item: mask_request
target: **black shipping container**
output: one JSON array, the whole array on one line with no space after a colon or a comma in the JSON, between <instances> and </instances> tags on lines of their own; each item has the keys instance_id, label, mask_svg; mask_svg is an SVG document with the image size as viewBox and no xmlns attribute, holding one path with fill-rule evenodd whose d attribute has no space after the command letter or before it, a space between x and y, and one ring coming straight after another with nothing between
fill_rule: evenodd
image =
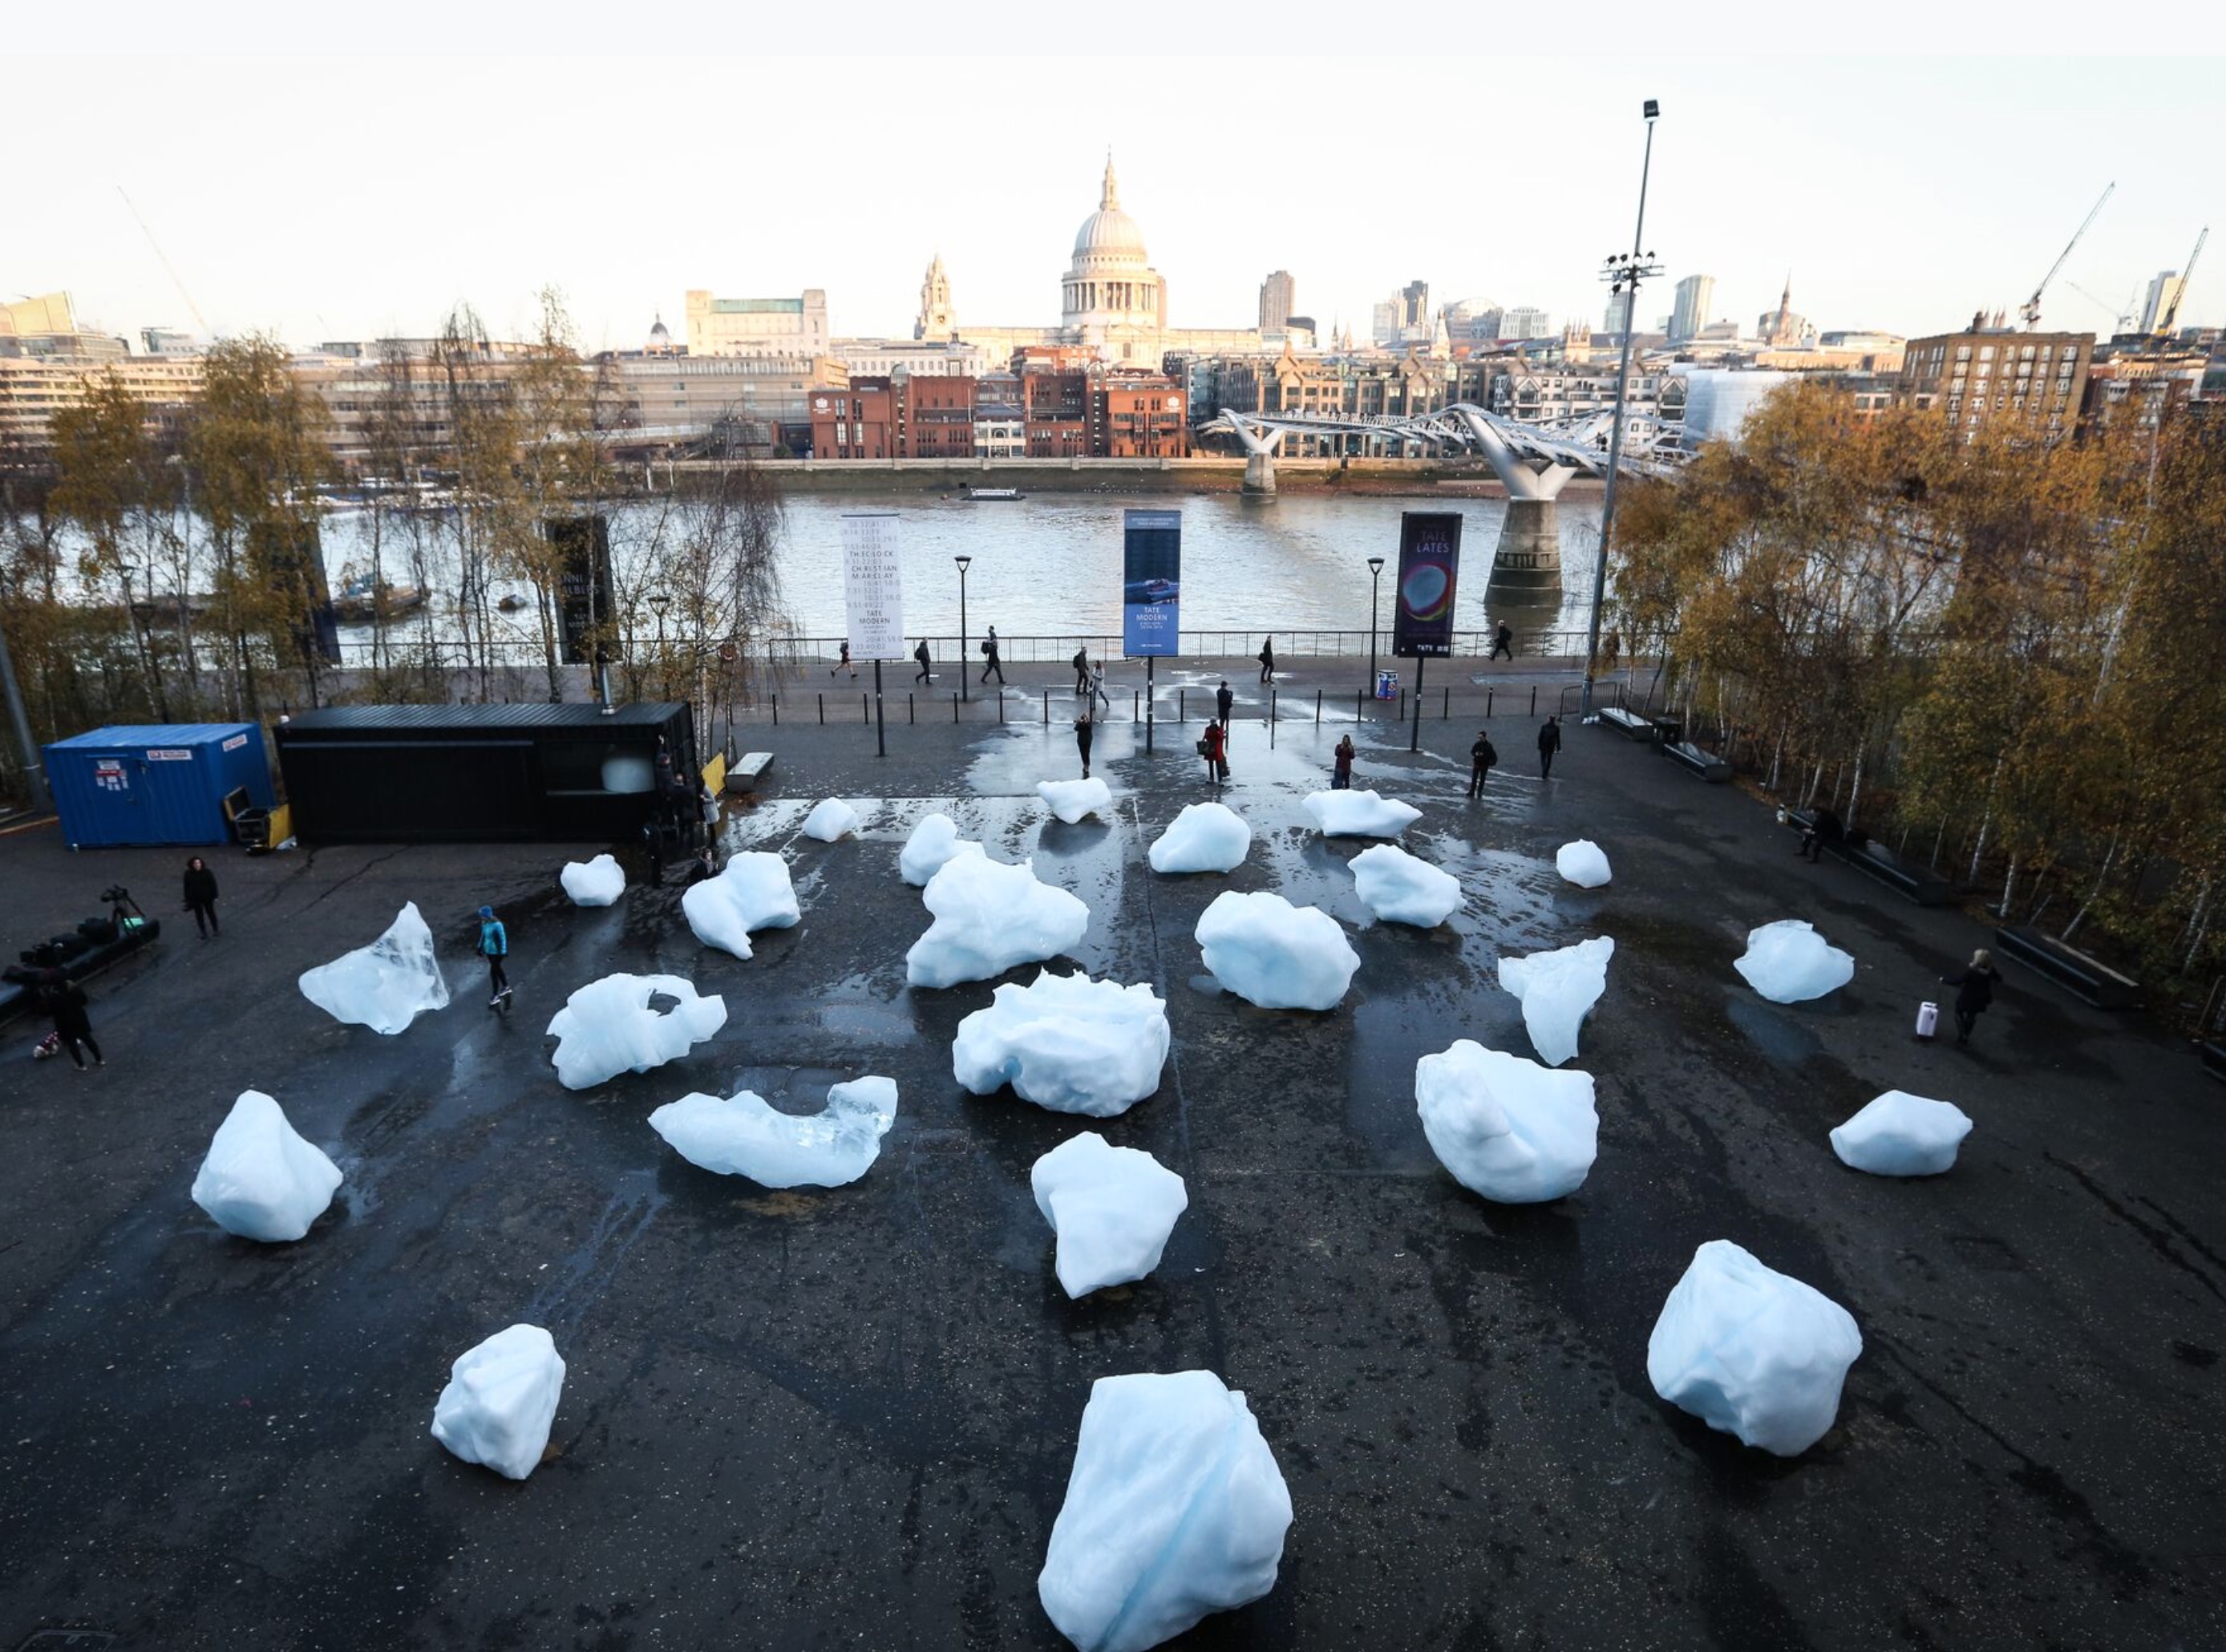
<instances>
[{"instance_id":1,"label":"black shipping container","mask_svg":"<svg viewBox=\"0 0 2226 1652\"><path fill-rule=\"evenodd\" d=\"M299 714L273 731L296 836L306 843L434 842L630 842L658 805L660 785L675 780L693 792L700 766L687 702L620 705L609 714L587 704L345 707ZM660 737L670 762L658 764Z\"/></svg>"}]
</instances>

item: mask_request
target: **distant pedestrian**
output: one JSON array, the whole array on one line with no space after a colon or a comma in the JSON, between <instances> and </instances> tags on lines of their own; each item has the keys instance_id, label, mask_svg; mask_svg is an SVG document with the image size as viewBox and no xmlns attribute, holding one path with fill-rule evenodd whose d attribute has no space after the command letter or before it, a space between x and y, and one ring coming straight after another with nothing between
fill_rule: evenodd
<instances>
[{"instance_id":1,"label":"distant pedestrian","mask_svg":"<svg viewBox=\"0 0 2226 1652\"><path fill-rule=\"evenodd\" d=\"M1227 780L1230 772L1226 759L1225 733L1219 721L1210 721L1199 745L1206 765L1208 778L1217 784Z\"/></svg>"},{"instance_id":2,"label":"distant pedestrian","mask_svg":"<svg viewBox=\"0 0 2226 1652\"><path fill-rule=\"evenodd\" d=\"M1259 681L1262 683L1272 683L1275 670L1275 658L1272 645L1272 636L1263 639L1263 645L1257 657L1261 668Z\"/></svg>"},{"instance_id":3,"label":"distant pedestrian","mask_svg":"<svg viewBox=\"0 0 2226 1652\"><path fill-rule=\"evenodd\" d=\"M1102 663L1093 662L1090 669L1090 683L1088 704L1094 705L1102 703L1109 713L1111 708L1109 696L1104 684L1104 668Z\"/></svg>"},{"instance_id":4,"label":"distant pedestrian","mask_svg":"<svg viewBox=\"0 0 2226 1652\"><path fill-rule=\"evenodd\" d=\"M830 671L830 677L836 676L842 670L847 669L854 680L857 674L851 655L850 645L847 639L841 642L837 665Z\"/></svg>"},{"instance_id":5,"label":"distant pedestrian","mask_svg":"<svg viewBox=\"0 0 2226 1652\"><path fill-rule=\"evenodd\" d=\"M1841 842L1846 837L1845 827L1835 811L1828 805L1821 805L1812 811L1809 826L1803 829L1797 850L1797 856L1821 864L1821 855L1824 848Z\"/></svg>"},{"instance_id":6,"label":"distant pedestrian","mask_svg":"<svg viewBox=\"0 0 2226 1652\"><path fill-rule=\"evenodd\" d=\"M1352 786L1354 762L1357 753L1350 734L1342 737L1333 751L1332 790L1349 790Z\"/></svg>"},{"instance_id":7,"label":"distant pedestrian","mask_svg":"<svg viewBox=\"0 0 2226 1652\"><path fill-rule=\"evenodd\" d=\"M1606 670L1612 672L1618 669L1620 654L1620 643L1619 632L1611 629L1603 640L1602 650L1602 664Z\"/></svg>"},{"instance_id":8,"label":"distant pedestrian","mask_svg":"<svg viewBox=\"0 0 2226 1652\"><path fill-rule=\"evenodd\" d=\"M1471 749L1472 772L1467 796L1472 798L1481 798L1491 770L1498 762L1498 754L1486 731L1480 731Z\"/></svg>"},{"instance_id":9,"label":"distant pedestrian","mask_svg":"<svg viewBox=\"0 0 2226 1652\"><path fill-rule=\"evenodd\" d=\"M219 893L217 881L201 857L194 856L187 861L183 875L183 897L185 908L194 915L199 931L204 939L220 932L215 909Z\"/></svg>"},{"instance_id":10,"label":"distant pedestrian","mask_svg":"<svg viewBox=\"0 0 2226 1652\"><path fill-rule=\"evenodd\" d=\"M80 1071L86 1069L85 1053L90 1052L94 1066L105 1066L105 1058L90 1027L87 997L78 984L61 978L46 990L46 1008L54 1023L55 1033Z\"/></svg>"},{"instance_id":11,"label":"distant pedestrian","mask_svg":"<svg viewBox=\"0 0 2226 1652\"><path fill-rule=\"evenodd\" d=\"M932 658L927 640L923 636L912 655L920 668L914 682L933 682L931 668Z\"/></svg>"},{"instance_id":12,"label":"distant pedestrian","mask_svg":"<svg viewBox=\"0 0 2226 1652\"><path fill-rule=\"evenodd\" d=\"M506 930L491 906L482 905L477 912L480 926L477 950L488 963L491 994L488 1007L496 1007L512 994L504 967L508 950Z\"/></svg>"},{"instance_id":13,"label":"distant pedestrian","mask_svg":"<svg viewBox=\"0 0 2226 1652\"><path fill-rule=\"evenodd\" d=\"M980 683L986 683L991 673L995 672L1001 685L1005 683L1000 660L1000 645L993 625L981 644L981 651L985 657L985 663L979 679Z\"/></svg>"},{"instance_id":14,"label":"distant pedestrian","mask_svg":"<svg viewBox=\"0 0 2226 1652\"><path fill-rule=\"evenodd\" d=\"M1956 1045L1967 1045L1978 1015L1991 1006L1994 988L2000 976L1992 964L1990 952L1984 949L1975 950L1969 964L1957 973L1942 977L1943 982L1958 987L1953 1011L1957 1031Z\"/></svg>"},{"instance_id":15,"label":"distant pedestrian","mask_svg":"<svg viewBox=\"0 0 2226 1652\"><path fill-rule=\"evenodd\" d=\"M1074 721L1074 734L1080 760L1082 778L1091 778L1091 750L1094 740L1094 721L1091 715L1092 707L1087 703Z\"/></svg>"},{"instance_id":16,"label":"distant pedestrian","mask_svg":"<svg viewBox=\"0 0 2226 1652\"><path fill-rule=\"evenodd\" d=\"M1549 715L1539 730L1537 742L1540 757L1542 779L1549 778L1555 755L1561 747L1561 735L1557 715Z\"/></svg>"},{"instance_id":17,"label":"distant pedestrian","mask_svg":"<svg viewBox=\"0 0 2226 1652\"><path fill-rule=\"evenodd\" d=\"M1085 646L1078 650L1071 663L1076 675L1075 693L1078 698L1090 691L1091 664Z\"/></svg>"},{"instance_id":18,"label":"distant pedestrian","mask_svg":"<svg viewBox=\"0 0 2226 1652\"><path fill-rule=\"evenodd\" d=\"M1513 645L1514 636L1510 626L1504 620L1497 626L1494 643L1488 659L1498 659L1504 655L1511 664L1514 658Z\"/></svg>"},{"instance_id":19,"label":"distant pedestrian","mask_svg":"<svg viewBox=\"0 0 2226 1652\"><path fill-rule=\"evenodd\" d=\"M1222 724L1225 735L1231 723L1233 703L1233 694L1227 681L1223 679L1215 696L1217 719Z\"/></svg>"}]
</instances>

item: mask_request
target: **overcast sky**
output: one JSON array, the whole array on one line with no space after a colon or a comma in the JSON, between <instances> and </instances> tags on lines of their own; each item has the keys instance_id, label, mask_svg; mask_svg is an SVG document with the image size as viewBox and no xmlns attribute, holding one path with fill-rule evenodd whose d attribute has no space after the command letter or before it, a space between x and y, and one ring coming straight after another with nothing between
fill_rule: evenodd
<instances>
[{"instance_id":1,"label":"overcast sky","mask_svg":"<svg viewBox=\"0 0 2226 1652\"><path fill-rule=\"evenodd\" d=\"M277 332L290 343L434 331L450 304L469 300L499 334L525 330L537 287L562 289L588 347L638 346L659 311L678 333L688 288L755 297L824 287L838 334L908 334L929 256L943 252L962 324L1056 325L1059 280L1110 148L1179 326L1251 326L1264 272L1294 271L1301 311L1366 333L1371 302L1421 276L1439 302L1473 295L1601 322L1600 258L1630 242L1644 135L1641 99L1660 99L1644 238L1666 274L1641 300L1642 321L1668 313L1674 280L1698 270L1716 277L1714 315L1752 325L1791 271L1793 305L1823 327L1934 332L2025 299L2108 182L2118 188L2045 300L2044 325L2108 331L2115 310L2159 270L2180 266L2203 225L2226 226L2219 60L1843 57L1848 41L1886 53L1927 31L1774 7L1768 27L1696 10L1701 44L1778 41L1778 55L1649 60L1458 57L1437 48L1491 37L1481 12L1399 54L1303 58L1205 54L1243 43L1202 26L1189 59L366 56L412 36L400 13L376 35L301 21L298 10L213 6L187 46L238 45L226 57L77 55L66 73L41 73L20 55L9 89L17 189L0 223L0 296L67 289L84 317L119 333L154 323ZM745 7L640 22L639 49L755 43ZM587 44L636 18L601 9L584 34L549 7L510 11L518 41ZM2226 244L2197 267L2182 321L2226 322ZM1320 38L1287 10L1271 32L1283 48ZM917 8L858 34L914 38ZM126 16L107 38L162 48ZM1666 9L1646 7L1637 28L1658 34ZM767 45L819 32L782 24Z\"/></svg>"}]
</instances>

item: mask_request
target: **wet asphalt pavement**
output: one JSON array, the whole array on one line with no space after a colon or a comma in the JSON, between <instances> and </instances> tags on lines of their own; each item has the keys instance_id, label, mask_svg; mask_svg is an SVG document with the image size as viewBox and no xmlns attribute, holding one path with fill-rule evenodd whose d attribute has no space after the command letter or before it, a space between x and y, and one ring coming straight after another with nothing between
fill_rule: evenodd
<instances>
[{"instance_id":1,"label":"wet asphalt pavement","mask_svg":"<svg viewBox=\"0 0 2226 1652\"><path fill-rule=\"evenodd\" d=\"M202 943L171 899L181 853L67 854L49 829L0 839L10 950L80 915L120 875L167 920L160 945L91 988L105 1071L30 1062L24 1024L1 1032L0 1649L58 1625L105 1631L131 1649L1060 1647L1034 1589L1093 1377L1204 1365L1248 1395L1296 1508L1276 1591L1191 1633L1183 1648L2204 1648L2226 1641L2225 1217L2214 1191L2226 1094L2148 1022L2102 1015L2014 969L1970 1052L1909 1036L1916 1004L1982 934L1963 914L1916 909L1847 867L1804 865L1762 806L1598 730L1574 728L1551 786L1536 782L1527 718L1492 725L1510 765L1473 806L1455 762L1365 730L1360 779L1424 808L1404 845L1462 877L1467 908L1439 931L1364 924L1345 864L1364 844L1313 835L1298 800L1324 780L1335 728L1237 726L1227 797L1255 826L1252 857L1230 877L1157 878L1143 851L1201 785L1190 730L1103 729L1097 764L1121 804L1116 823L1048 822L1032 785L1077 772L1065 728L906 728L882 760L862 728L753 729L779 762L728 841L788 855L805 915L743 963L694 944L671 886L575 911L555 886L563 848L363 848L219 861L225 936ZM1075 963L1165 996L1175 1039L1159 1094L1097 1129L1181 1172L1191 1203L1152 1279L1071 1304L1027 1184L1031 1161L1086 1122L955 1086L948 1044L991 987L908 990L901 956L927 918L894 862L912 822L936 807L1092 907ZM1602 933L1619 945L1578 1062L1599 1079L1600 1158L1578 1195L1542 1208L1491 1206L1438 1168L1414 1114L1413 1062L1461 1037L1530 1053L1494 960ZM1727 1236L1847 1306L1865 1335L1835 1430L1795 1462L1752 1452L1658 1401L1644 1372L1653 1317L1698 1243ZM771 1193L680 1161L644 1122L663 1101L747 1086L795 1110L862 1072L895 1077L900 1112L874 1169L850 1188ZM267 1090L347 1174L335 1206L301 1244L264 1248L218 1232L187 1198L207 1135L244 1087ZM1363 968L1330 1014L1257 1011L1205 978L1191 926L1220 889L1275 889L1352 925ZM726 1029L683 1061L576 1095L556 1083L541 1027L573 988L612 970L674 970L728 1001ZM514 1320L548 1326L569 1366L549 1461L523 1485L451 1459L427 1428L453 1357ZM298 971L372 938L409 899L435 924L455 1001L391 1039L334 1023L294 989ZM1949 1177L1900 1183L1843 1169L1824 1132L1881 1090L1949 1098L1978 1121ZM1858 959L1855 982L1818 1005L1771 1006L1732 971L1747 927L1806 917ZM490 899L511 926L514 1013L489 1013L467 915ZM1557 880L1553 849L1579 835L1607 848L1617 880L1590 893ZM863 836L821 846L795 830L822 795L860 807ZM1466 753L1468 728L1426 723L1430 745Z\"/></svg>"}]
</instances>

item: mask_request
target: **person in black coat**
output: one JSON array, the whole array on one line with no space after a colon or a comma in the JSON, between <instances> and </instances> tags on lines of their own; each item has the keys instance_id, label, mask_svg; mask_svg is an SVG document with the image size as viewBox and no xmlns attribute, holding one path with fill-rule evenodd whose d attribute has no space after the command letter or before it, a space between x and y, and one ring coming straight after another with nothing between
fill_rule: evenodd
<instances>
[{"instance_id":1,"label":"person in black coat","mask_svg":"<svg viewBox=\"0 0 2226 1652\"><path fill-rule=\"evenodd\" d=\"M981 646L985 660L979 681L985 684L994 671L1002 687L1005 683L1000 658L1000 645L994 626L990 626Z\"/></svg>"},{"instance_id":2,"label":"person in black coat","mask_svg":"<svg viewBox=\"0 0 2226 1652\"><path fill-rule=\"evenodd\" d=\"M1080 759L1082 778L1091 778L1091 750L1094 740L1094 724L1091 706L1085 705L1084 711L1074 720L1074 734Z\"/></svg>"},{"instance_id":3,"label":"person in black coat","mask_svg":"<svg viewBox=\"0 0 2226 1652\"><path fill-rule=\"evenodd\" d=\"M1215 695L1216 718L1222 725L1225 733L1231 722L1233 702L1233 694L1227 681L1224 678Z\"/></svg>"},{"instance_id":4,"label":"person in black coat","mask_svg":"<svg viewBox=\"0 0 2226 1652\"><path fill-rule=\"evenodd\" d=\"M204 939L221 932L214 907L219 895L217 881L201 857L194 856L187 861L183 875L183 897L185 907L195 916L197 929Z\"/></svg>"},{"instance_id":5,"label":"person in black coat","mask_svg":"<svg viewBox=\"0 0 2226 1652\"><path fill-rule=\"evenodd\" d=\"M1467 796L1472 798L1481 798L1491 769L1498 762L1498 755L1486 732L1481 730L1472 747L1472 772Z\"/></svg>"},{"instance_id":6,"label":"person in black coat","mask_svg":"<svg viewBox=\"0 0 2226 1652\"><path fill-rule=\"evenodd\" d=\"M923 637L912 655L920 668L914 682L932 682L932 658L927 640Z\"/></svg>"},{"instance_id":7,"label":"person in black coat","mask_svg":"<svg viewBox=\"0 0 2226 1652\"><path fill-rule=\"evenodd\" d=\"M1549 778L1555 755L1561 747L1561 735L1557 715L1550 715L1541 727L1537 737L1537 745L1540 755L1542 778Z\"/></svg>"},{"instance_id":8,"label":"person in black coat","mask_svg":"<svg viewBox=\"0 0 2226 1652\"><path fill-rule=\"evenodd\" d=\"M77 984L64 980L47 989L46 1006L57 1033L70 1053L76 1067L81 1071L87 1067L84 1054L90 1051L94 1066L105 1066L105 1058L90 1027L87 997Z\"/></svg>"},{"instance_id":9,"label":"person in black coat","mask_svg":"<svg viewBox=\"0 0 2226 1652\"><path fill-rule=\"evenodd\" d=\"M1958 1045L1967 1045L1978 1015L1991 1005L1994 988L2000 976L1992 964L1990 953L1983 948L1975 951L1968 965L1956 973L1942 977L1943 984L1956 985L1958 989L1953 1009Z\"/></svg>"},{"instance_id":10,"label":"person in black coat","mask_svg":"<svg viewBox=\"0 0 2226 1652\"><path fill-rule=\"evenodd\" d=\"M1828 805L1819 805L1811 814L1810 823L1803 832L1797 851L1798 856L1820 864L1822 852L1826 846L1842 842L1848 836L1841 819Z\"/></svg>"},{"instance_id":11,"label":"person in black coat","mask_svg":"<svg viewBox=\"0 0 2226 1652\"><path fill-rule=\"evenodd\" d=\"M1261 668L1259 681L1262 683L1272 683L1275 670L1275 659L1271 637L1263 640L1263 645L1257 657Z\"/></svg>"}]
</instances>

